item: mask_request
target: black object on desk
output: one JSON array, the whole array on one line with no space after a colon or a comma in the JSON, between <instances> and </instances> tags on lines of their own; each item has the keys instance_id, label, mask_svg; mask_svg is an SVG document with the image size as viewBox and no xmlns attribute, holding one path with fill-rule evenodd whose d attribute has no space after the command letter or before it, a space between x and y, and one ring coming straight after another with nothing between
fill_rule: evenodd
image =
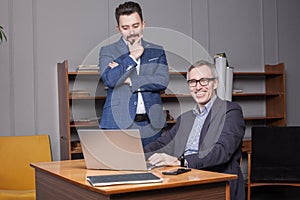
<instances>
[{"instance_id":1,"label":"black object on desk","mask_svg":"<svg viewBox=\"0 0 300 200\"><path fill-rule=\"evenodd\" d=\"M163 173L161 174L168 175L176 175L191 171L191 169L189 168L179 168L174 170L168 171L161 172Z\"/></svg>"},{"instance_id":2,"label":"black object on desk","mask_svg":"<svg viewBox=\"0 0 300 200\"><path fill-rule=\"evenodd\" d=\"M93 186L106 186L111 185L130 184L150 183L153 183L162 182L163 179L149 172L145 172L147 173L137 173L123 174L105 175L91 176L87 176L87 181Z\"/></svg>"}]
</instances>

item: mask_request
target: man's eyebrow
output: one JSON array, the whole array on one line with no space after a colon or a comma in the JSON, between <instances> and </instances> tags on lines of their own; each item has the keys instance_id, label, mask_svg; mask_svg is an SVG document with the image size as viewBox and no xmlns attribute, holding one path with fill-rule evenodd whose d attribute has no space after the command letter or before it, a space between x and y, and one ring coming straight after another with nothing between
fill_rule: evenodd
<instances>
[{"instance_id":1,"label":"man's eyebrow","mask_svg":"<svg viewBox=\"0 0 300 200\"><path fill-rule=\"evenodd\" d=\"M129 27L129 25L123 25L120 27L124 28Z\"/></svg>"},{"instance_id":2,"label":"man's eyebrow","mask_svg":"<svg viewBox=\"0 0 300 200\"><path fill-rule=\"evenodd\" d=\"M138 22L136 23L135 23L131 25L123 25L120 27L127 27L139 25L141 24Z\"/></svg>"}]
</instances>

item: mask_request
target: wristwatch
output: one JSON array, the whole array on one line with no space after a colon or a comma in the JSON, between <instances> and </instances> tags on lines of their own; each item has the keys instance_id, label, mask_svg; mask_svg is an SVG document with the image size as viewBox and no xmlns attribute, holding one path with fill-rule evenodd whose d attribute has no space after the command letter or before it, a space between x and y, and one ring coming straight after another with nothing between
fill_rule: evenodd
<instances>
[{"instance_id":1,"label":"wristwatch","mask_svg":"<svg viewBox=\"0 0 300 200\"><path fill-rule=\"evenodd\" d=\"M180 162L180 166L182 167L186 167L186 163L185 156L183 155L178 158L178 159Z\"/></svg>"}]
</instances>

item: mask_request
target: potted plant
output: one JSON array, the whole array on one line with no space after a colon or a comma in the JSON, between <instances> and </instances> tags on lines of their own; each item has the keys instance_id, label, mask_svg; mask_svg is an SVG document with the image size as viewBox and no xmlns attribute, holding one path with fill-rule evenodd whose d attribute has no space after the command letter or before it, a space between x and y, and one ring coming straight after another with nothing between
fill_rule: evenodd
<instances>
[{"instance_id":1,"label":"potted plant","mask_svg":"<svg viewBox=\"0 0 300 200\"><path fill-rule=\"evenodd\" d=\"M0 26L0 45L3 41L3 40L7 41L7 38L4 32L4 30L2 26Z\"/></svg>"}]
</instances>

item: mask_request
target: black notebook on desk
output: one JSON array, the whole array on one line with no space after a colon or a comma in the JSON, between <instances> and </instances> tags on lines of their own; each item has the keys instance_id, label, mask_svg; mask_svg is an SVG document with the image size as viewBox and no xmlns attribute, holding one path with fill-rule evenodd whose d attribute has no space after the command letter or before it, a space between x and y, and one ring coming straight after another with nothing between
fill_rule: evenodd
<instances>
[{"instance_id":1,"label":"black notebook on desk","mask_svg":"<svg viewBox=\"0 0 300 200\"><path fill-rule=\"evenodd\" d=\"M111 185L130 184L150 183L153 183L162 182L163 179L151 173L147 173L135 173L125 174L107 175L87 176L87 181L93 186L106 186Z\"/></svg>"}]
</instances>

